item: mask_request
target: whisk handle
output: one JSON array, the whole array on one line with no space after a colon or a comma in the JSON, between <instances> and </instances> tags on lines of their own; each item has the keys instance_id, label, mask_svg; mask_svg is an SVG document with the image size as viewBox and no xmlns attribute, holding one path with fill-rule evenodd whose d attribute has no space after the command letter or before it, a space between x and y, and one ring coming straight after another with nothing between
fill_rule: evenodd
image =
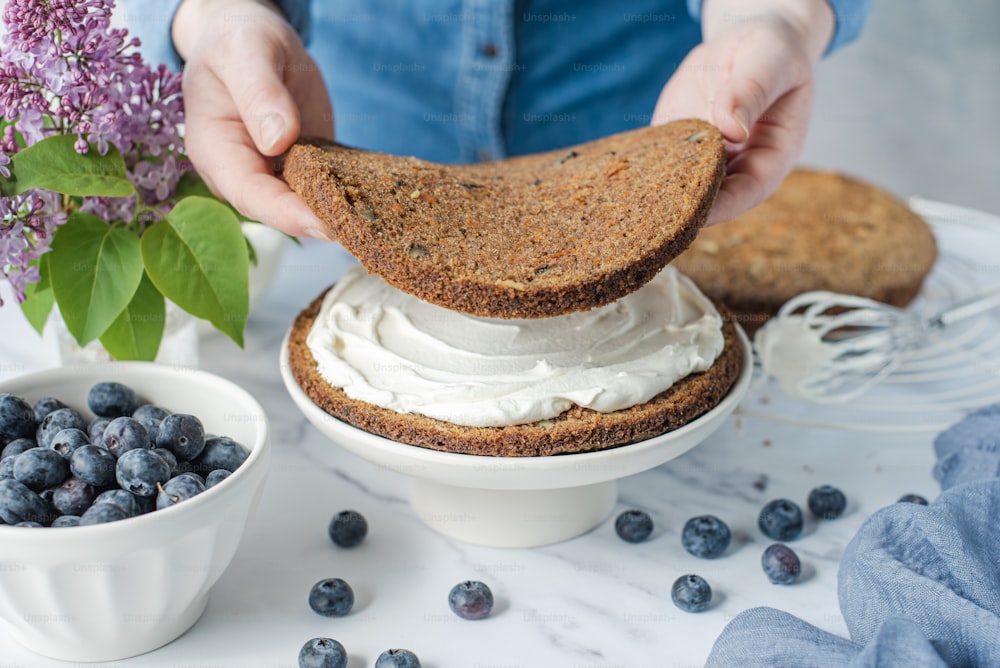
<instances>
[{"instance_id":1,"label":"whisk handle","mask_svg":"<svg viewBox=\"0 0 1000 668\"><path fill-rule=\"evenodd\" d=\"M1000 305L1000 289L975 297L943 310L931 319L929 324L934 327L944 327L988 311Z\"/></svg>"}]
</instances>

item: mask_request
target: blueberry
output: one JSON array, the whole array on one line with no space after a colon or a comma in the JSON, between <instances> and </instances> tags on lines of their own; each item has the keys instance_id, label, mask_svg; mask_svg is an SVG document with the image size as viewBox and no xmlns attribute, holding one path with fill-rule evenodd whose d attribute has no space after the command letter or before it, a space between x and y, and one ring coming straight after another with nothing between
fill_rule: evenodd
<instances>
[{"instance_id":1,"label":"blueberry","mask_svg":"<svg viewBox=\"0 0 1000 668\"><path fill-rule=\"evenodd\" d=\"M14 465L14 478L33 490L38 491L58 485L69 476L69 465L65 458L56 451L46 448L32 448L17 456Z\"/></svg>"},{"instance_id":2,"label":"blueberry","mask_svg":"<svg viewBox=\"0 0 1000 668\"><path fill-rule=\"evenodd\" d=\"M122 416L130 416L139 407L139 399L135 392L130 388L118 382L99 382L90 388L87 401L90 409L96 416L115 418Z\"/></svg>"},{"instance_id":3,"label":"blueberry","mask_svg":"<svg viewBox=\"0 0 1000 668\"><path fill-rule=\"evenodd\" d=\"M37 443L31 438L18 438L7 443L0 454L0 459L4 459L10 457L15 456L31 448L37 447Z\"/></svg>"},{"instance_id":4,"label":"blueberry","mask_svg":"<svg viewBox=\"0 0 1000 668\"><path fill-rule=\"evenodd\" d=\"M82 515L93 503L98 495L100 490L96 487L87 483L76 477L70 477L53 490L52 505L63 515Z\"/></svg>"},{"instance_id":5,"label":"blueberry","mask_svg":"<svg viewBox=\"0 0 1000 668\"><path fill-rule=\"evenodd\" d=\"M691 554L696 557L709 559L721 556L727 549L731 541L731 533L727 525L720 519L712 515L705 515L689 519L683 528L681 536L681 542L684 548Z\"/></svg>"},{"instance_id":6,"label":"blueberry","mask_svg":"<svg viewBox=\"0 0 1000 668\"><path fill-rule=\"evenodd\" d=\"M118 458L116 469L116 479L121 488L141 497L151 497L157 493L157 485L167 482L170 478L169 464L150 449L133 449L127 451Z\"/></svg>"},{"instance_id":7,"label":"blueberry","mask_svg":"<svg viewBox=\"0 0 1000 668\"><path fill-rule=\"evenodd\" d=\"M50 526L54 528L61 527L68 527L79 526L81 518L75 515L62 515L55 519Z\"/></svg>"},{"instance_id":8,"label":"blueberry","mask_svg":"<svg viewBox=\"0 0 1000 668\"><path fill-rule=\"evenodd\" d=\"M13 479L2 479L0 483L0 519L9 524L16 524L22 521L36 521L44 524L51 520L54 515L49 505L37 494L22 483Z\"/></svg>"},{"instance_id":9,"label":"blueberry","mask_svg":"<svg viewBox=\"0 0 1000 668\"><path fill-rule=\"evenodd\" d=\"M206 489L212 488L230 476L231 472L224 469L215 469L209 473L205 479L205 485Z\"/></svg>"},{"instance_id":10,"label":"blueberry","mask_svg":"<svg viewBox=\"0 0 1000 668\"><path fill-rule=\"evenodd\" d=\"M128 513L118 505L107 503L96 503L86 510L80 518L79 526L83 526L106 523L123 520L129 517Z\"/></svg>"},{"instance_id":11,"label":"blueberry","mask_svg":"<svg viewBox=\"0 0 1000 668\"><path fill-rule=\"evenodd\" d=\"M97 417L87 425L87 432L91 442L97 444L102 443L103 434L107 426L111 422L111 418Z\"/></svg>"},{"instance_id":12,"label":"blueberry","mask_svg":"<svg viewBox=\"0 0 1000 668\"><path fill-rule=\"evenodd\" d=\"M241 444L226 436L206 438L204 448L199 456L194 461L197 471L207 473L216 469L225 469L233 472L244 462L248 455L247 451Z\"/></svg>"},{"instance_id":13,"label":"blueberry","mask_svg":"<svg viewBox=\"0 0 1000 668\"><path fill-rule=\"evenodd\" d=\"M170 479L158 488L156 499L156 509L163 509L182 502L204 491L206 486L199 480L188 474L183 474Z\"/></svg>"},{"instance_id":14,"label":"blueberry","mask_svg":"<svg viewBox=\"0 0 1000 668\"><path fill-rule=\"evenodd\" d=\"M52 439L63 429L71 428L85 430L87 425L83 417L75 410L71 408L59 408L47 414L38 427L36 434L36 441L40 447L48 448Z\"/></svg>"},{"instance_id":15,"label":"blueberry","mask_svg":"<svg viewBox=\"0 0 1000 668\"><path fill-rule=\"evenodd\" d=\"M112 420L104 430L100 444L109 450L116 458L120 458L125 452L135 449L146 449L152 446L145 428L137 421L129 417L119 417Z\"/></svg>"},{"instance_id":16,"label":"blueberry","mask_svg":"<svg viewBox=\"0 0 1000 668\"><path fill-rule=\"evenodd\" d=\"M58 409L67 407L64 403L57 399L52 397L42 397L36 401L33 407L33 413L36 424L40 424L48 413Z\"/></svg>"},{"instance_id":17,"label":"blueberry","mask_svg":"<svg viewBox=\"0 0 1000 668\"><path fill-rule=\"evenodd\" d=\"M351 610L354 603L354 593L349 584L340 578L329 578L317 582L311 589L308 601L312 610L318 614L329 617L346 616Z\"/></svg>"},{"instance_id":18,"label":"blueberry","mask_svg":"<svg viewBox=\"0 0 1000 668\"><path fill-rule=\"evenodd\" d=\"M0 459L0 479L14 479L13 469L16 460L16 456L12 456L6 458Z\"/></svg>"},{"instance_id":19,"label":"blueberry","mask_svg":"<svg viewBox=\"0 0 1000 668\"><path fill-rule=\"evenodd\" d=\"M99 494L95 500L93 505L106 504L115 505L119 507L130 517L140 515L152 509L149 503L150 499L145 497L138 497L123 489L118 488L107 490Z\"/></svg>"},{"instance_id":20,"label":"blueberry","mask_svg":"<svg viewBox=\"0 0 1000 668\"><path fill-rule=\"evenodd\" d=\"M165 460L170 468L171 474L172 476L178 473L178 461L174 453L163 448L153 448L152 451L159 455Z\"/></svg>"},{"instance_id":21,"label":"blueberry","mask_svg":"<svg viewBox=\"0 0 1000 668\"><path fill-rule=\"evenodd\" d=\"M89 484L100 487L106 487L115 482L116 461L113 455L105 447L89 444L78 448L71 454L69 462L72 474Z\"/></svg>"},{"instance_id":22,"label":"blueberry","mask_svg":"<svg viewBox=\"0 0 1000 668\"><path fill-rule=\"evenodd\" d=\"M33 521L23 521L15 524L14 526L18 527L37 528L41 528L45 526L39 522Z\"/></svg>"},{"instance_id":23,"label":"blueberry","mask_svg":"<svg viewBox=\"0 0 1000 668\"><path fill-rule=\"evenodd\" d=\"M786 545L779 543L774 543L766 548L762 555L762 567L769 580L774 584L792 584L797 580L801 572L801 563L795 552Z\"/></svg>"},{"instance_id":24,"label":"blueberry","mask_svg":"<svg viewBox=\"0 0 1000 668\"><path fill-rule=\"evenodd\" d=\"M809 494L807 504L810 510L817 518L830 520L835 519L842 515L846 507L846 497L840 489L830 485L821 485L811 490Z\"/></svg>"},{"instance_id":25,"label":"blueberry","mask_svg":"<svg viewBox=\"0 0 1000 668\"><path fill-rule=\"evenodd\" d=\"M448 595L448 603L451 610L458 616L464 619L475 620L482 619L488 616L492 610L494 599L491 590L485 583L478 581L466 581L453 586Z\"/></svg>"},{"instance_id":26,"label":"blueberry","mask_svg":"<svg viewBox=\"0 0 1000 668\"><path fill-rule=\"evenodd\" d=\"M60 430L49 443L50 448L61 454L64 458L69 459L73 452L80 447L90 443L89 437L83 430L72 428Z\"/></svg>"},{"instance_id":27,"label":"blueberry","mask_svg":"<svg viewBox=\"0 0 1000 668\"><path fill-rule=\"evenodd\" d=\"M897 502L914 503L920 505L928 505L928 500L924 497L920 495L914 494L905 494L899 498Z\"/></svg>"},{"instance_id":28,"label":"blueberry","mask_svg":"<svg viewBox=\"0 0 1000 668\"><path fill-rule=\"evenodd\" d=\"M781 498L768 502L760 512L758 519L758 526L765 535L774 540L783 541L793 540L800 535L803 527L803 515L798 505L789 499Z\"/></svg>"},{"instance_id":29,"label":"blueberry","mask_svg":"<svg viewBox=\"0 0 1000 668\"><path fill-rule=\"evenodd\" d=\"M632 509L622 512L617 518L615 522L615 530L620 539L633 543L643 542L652 532L653 528L653 523L651 518L645 511Z\"/></svg>"},{"instance_id":30,"label":"blueberry","mask_svg":"<svg viewBox=\"0 0 1000 668\"><path fill-rule=\"evenodd\" d=\"M8 441L20 438L29 437L35 433L35 422L33 408L20 397L9 393L1 393L0 398L0 437L5 437Z\"/></svg>"},{"instance_id":31,"label":"blueberry","mask_svg":"<svg viewBox=\"0 0 1000 668\"><path fill-rule=\"evenodd\" d=\"M185 471L177 474L178 477L181 476L189 477L197 482L203 486L206 486L205 478L198 473L191 471Z\"/></svg>"},{"instance_id":32,"label":"blueberry","mask_svg":"<svg viewBox=\"0 0 1000 668\"><path fill-rule=\"evenodd\" d=\"M671 589L671 598L675 605L682 610L693 613L704 611L711 601L712 593L710 586L702 577L694 574L689 574L680 577L674 583Z\"/></svg>"},{"instance_id":33,"label":"blueberry","mask_svg":"<svg viewBox=\"0 0 1000 668\"><path fill-rule=\"evenodd\" d=\"M329 638L313 638L305 643L298 654L298 668L347 668L347 653L343 645L337 641Z\"/></svg>"},{"instance_id":34,"label":"blueberry","mask_svg":"<svg viewBox=\"0 0 1000 668\"><path fill-rule=\"evenodd\" d=\"M376 661L375 668L420 668L421 664L417 656L409 650L405 649L389 649L380 654Z\"/></svg>"},{"instance_id":35,"label":"blueberry","mask_svg":"<svg viewBox=\"0 0 1000 668\"><path fill-rule=\"evenodd\" d=\"M157 448L164 448L173 452L178 460L189 461L196 459L202 452L206 445L204 428L201 422L197 417L187 414L173 414L164 418L160 424L156 444Z\"/></svg>"},{"instance_id":36,"label":"blueberry","mask_svg":"<svg viewBox=\"0 0 1000 668\"><path fill-rule=\"evenodd\" d=\"M132 413L131 417L141 423L146 428L151 440L155 444L160 424L164 418L171 414L164 408L151 404L143 404Z\"/></svg>"},{"instance_id":37,"label":"blueberry","mask_svg":"<svg viewBox=\"0 0 1000 668\"><path fill-rule=\"evenodd\" d=\"M347 548L356 546L362 542L367 534L368 526L364 517L356 511L350 510L343 510L333 517L328 528L328 534L333 543L340 547Z\"/></svg>"}]
</instances>

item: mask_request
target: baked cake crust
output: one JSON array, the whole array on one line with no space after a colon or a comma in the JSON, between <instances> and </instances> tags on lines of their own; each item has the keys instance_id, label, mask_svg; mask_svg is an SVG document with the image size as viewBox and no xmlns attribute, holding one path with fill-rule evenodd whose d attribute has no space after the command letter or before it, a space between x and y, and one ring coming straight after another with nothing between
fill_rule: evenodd
<instances>
[{"instance_id":1,"label":"baked cake crust","mask_svg":"<svg viewBox=\"0 0 1000 668\"><path fill-rule=\"evenodd\" d=\"M499 427L474 427L458 425L417 414L405 414L349 398L342 389L333 387L320 375L306 340L322 304L324 292L298 315L291 330L288 346L290 367L300 387L321 408L331 415L361 429L395 441L436 450L467 454L509 457L567 454L606 449L641 441L676 429L715 407L731 389L744 366L743 349L733 324L728 318L723 326L725 346L720 356L708 370L688 376L648 402L608 414L576 406L554 418L528 424Z\"/></svg>"},{"instance_id":2,"label":"baked cake crust","mask_svg":"<svg viewBox=\"0 0 1000 668\"><path fill-rule=\"evenodd\" d=\"M792 172L772 196L760 205L727 222L703 229L688 249L671 263L693 280L705 294L729 308L740 323L751 333L777 312L786 301L805 291L822 290L863 296L900 307L906 306L918 293L937 256L936 241L927 223L894 196L870 184L841 174L800 168Z\"/></svg>"},{"instance_id":3,"label":"baked cake crust","mask_svg":"<svg viewBox=\"0 0 1000 668\"><path fill-rule=\"evenodd\" d=\"M321 219L335 238L367 268L395 287L436 305L480 316L507 318L548 317L598 307L637 290L692 242L705 221L725 174L725 154L719 130L701 120L685 120L614 135L571 148L474 165L443 165L356 149L321 140L305 140L293 146L284 160L283 177Z\"/></svg>"}]
</instances>

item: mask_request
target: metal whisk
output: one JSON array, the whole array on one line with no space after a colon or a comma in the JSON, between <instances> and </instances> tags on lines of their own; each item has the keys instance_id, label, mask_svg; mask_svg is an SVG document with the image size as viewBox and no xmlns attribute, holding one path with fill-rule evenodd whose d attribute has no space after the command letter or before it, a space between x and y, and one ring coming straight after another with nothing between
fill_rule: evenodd
<instances>
[{"instance_id":1,"label":"metal whisk","mask_svg":"<svg viewBox=\"0 0 1000 668\"><path fill-rule=\"evenodd\" d=\"M956 304L926 318L867 298L822 291L806 292L788 301L755 335L754 346L764 371L777 379L786 393L818 403L842 403L858 397L894 371L902 361L905 353L924 345L934 331L983 313L1000 305L1000 289Z\"/></svg>"}]
</instances>

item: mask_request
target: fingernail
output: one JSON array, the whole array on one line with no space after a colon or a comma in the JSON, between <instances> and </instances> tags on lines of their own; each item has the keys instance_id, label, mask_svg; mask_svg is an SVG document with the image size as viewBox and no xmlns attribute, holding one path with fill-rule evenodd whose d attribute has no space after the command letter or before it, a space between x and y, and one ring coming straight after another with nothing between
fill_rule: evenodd
<instances>
[{"instance_id":1,"label":"fingernail","mask_svg":"<svg viewBox=\"0 0 1000 668\"><path fill-rule=\"evenodd\" d=\"M260 130L261 134L262 150L270 150L279 141L285 130L285 122L282 116L276 113L269 113L262 122Z\"/></svg>"},{"instance_id":2,"label":"fingernail","mask_svg":"<svg viewBox=\"0 0 1000 668\"><path fill-rule=\"evenodd\" d=\"M331 238L325 228L312 226L310 226L305 228L305 234L310 237L330 242Z\"/></svg>"},{"instance_id":3,"label":"fingernail","mask_svg":"<svg viewBox=\"0 0 1000 668\"><path fill-rule=\"evenodd\" d=\"M744 140L749 138L750 134L749 125L750 127L750 115L748 110L743 107L736 107L732 112L732 117L742 129L744 134Z\"/></svg>"}]
</instances>

